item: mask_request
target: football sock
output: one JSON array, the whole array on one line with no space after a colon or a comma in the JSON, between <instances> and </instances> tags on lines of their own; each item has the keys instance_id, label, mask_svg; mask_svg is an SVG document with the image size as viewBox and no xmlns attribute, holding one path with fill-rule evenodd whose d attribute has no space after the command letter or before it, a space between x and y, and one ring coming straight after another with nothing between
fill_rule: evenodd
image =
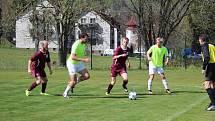
<instances>
[{"instance_id":1,"label":"football sock","mask_svg":"<svg viewBox=\"0 0 215 121\"><path fill-rule=\"evenodd\" d=\"M70 84L69 86L68 84L64 92L64 94L67 94L71 88Z\"/></svg>"},{"instance_id":2,"label":"football sock","mask_svg":"<svg viewBox=\"0 0 215 121\"><path fill-rule=\"evenodd\" d=\"M211 101L211 104L214 105L215 105L215 97L214 93L215 95L214 89L209 88L205 90L207 91L207 92Z\"/></svg>"},{"instance_id":3,"label":"football sock","mask_svg":"<svg viewBox=\"0 0 215 121\"><path fill-rule=\"evenodd\" d=\"M80 81L80 77L77 77L76 79L76 83L79 83Z\"/></svg>"},{"instance_id":4,"label":"football sock","mask_svg":"<svg viewBox=\"0 0 215 121\"><path fill-rule=\"evenodd\" d=\"M33 82L29 88L28 91L30 91L34 89L38 84L35 82Z\"/></svg>"},{"instance_id":5,"label":"football sock","mask_svg":"<svg viewBox=\"0 0 215 121\"><path fill-rule=\"evenodd\" d=\"M148 80L148 90L151 90L152 86L152 80Z\"/></svg>"},{"instance_id":6,"label":"football sock","mask_svg":"<svg viewBox=\"0 0 215 121\"><path fill-rule=\"evenodd\" d=\"M168 83L165 78L164 80L163 78L162 82L165 89L169 89L168 87Z\"/></svg>"},{"instance_id":7,"label":"football sock","mask_svg":"<svg viewBox=\"0 0 215 121\"><path fill-rule=\"evenodd\" d=\"M84 77L80 76L81 77L77 77L77 81L75 82L79 83L85 80Z\"/></svg>"},{"instance_id":8,"label":"football sock","mask_svg":"<svg viewBox=\"0 0 215 121\"><path fill-rule=\"evenodd\" d=\"M123 80L123 85L122 83L123 88L126 88L127 89L126 85L128 84L128 80Z\"/></svg>"},{"instance_id":9,"label":"football sock","mask_svg":"<svg viewBox=\"0 0 215 121\"><path fill-rule=\"evenodd\" d=\"M44 93L45 93L46 88L47 84L47 82L43 83L42 82L42 87L41 92Z\"/></svg>"},{"instance_id":10,"label":"football sock","mask_svg":"<svg viewBox=\"0 0 215 121\"><path fill-rule=\"evenodd\" d=\"M113 87L113 85L111 84L109 84L107 91L109 94L110 92Z\"/></svg>"}]
</instances>

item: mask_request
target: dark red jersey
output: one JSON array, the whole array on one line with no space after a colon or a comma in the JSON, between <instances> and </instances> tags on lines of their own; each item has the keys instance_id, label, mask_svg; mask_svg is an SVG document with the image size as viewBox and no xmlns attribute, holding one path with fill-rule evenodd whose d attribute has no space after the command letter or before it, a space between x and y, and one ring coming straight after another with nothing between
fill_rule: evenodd
<instances>
[{"instance_id":1,"label":"dark red jersey","mask_svg":"<svg viewBox=\"0 0 215 121\"><path fill-rule=\"evenodd\" d=\"M118 58L113 60L112 65L112 69L113 67L116 68L126 68L126 60L128 59L128 54L130 50L129 48L125 49L126 50L122 49L120 46L115 49L113 57L119 55L126 54L127 56Z\"/></svg>"},{"instance_id":2,"label":"dark red jersey","mask_svg":"<svg viewBox=\"0 0 215 121\"><path fill-rule=\"evenodd\" d=\"M34 54L30 59L32 62L31 69L34 70L44 70L46 62L50 62L50 55L48 51L44 53L40 51L35 52Z\"/></svg>"}]
</instances>

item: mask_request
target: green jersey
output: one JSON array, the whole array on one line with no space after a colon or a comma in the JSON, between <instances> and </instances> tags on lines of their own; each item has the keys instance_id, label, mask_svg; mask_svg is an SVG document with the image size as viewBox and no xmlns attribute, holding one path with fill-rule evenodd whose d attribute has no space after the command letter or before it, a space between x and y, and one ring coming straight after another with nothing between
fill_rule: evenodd
<instances>
[{"instance_id":1,"label":"green jersey","mask_svg":"<svg viewBox=\"0 0 215 121\"><path fill-rule=\"evenodd\" d=\"M163 61L164 57L167 57L168 56L168 52L166 47L162 46L160 48L156 45L153 45L153 47L152 45L148 51L149 52L151 52L152 56L151 54L151 58L152 64L156 67L163 67Z\"/></svg>"},{"instance_id":2,"label":"green jersey","mask_svg":"<svg viewBox=\"0 0 215 121\"><path fill-rule=\"evenodd\" d=\"M71 58L72 54L77 54L75 55L79 58L81 58L85 56L85 52L86 46L85 44L80 42L80 40L78 40L74 42L71 49L71 53L68 59L70 61L71 61L72 64L79 64L80 62L81 61L72 60L72 56Z\"/></svg>"}]
</instances>

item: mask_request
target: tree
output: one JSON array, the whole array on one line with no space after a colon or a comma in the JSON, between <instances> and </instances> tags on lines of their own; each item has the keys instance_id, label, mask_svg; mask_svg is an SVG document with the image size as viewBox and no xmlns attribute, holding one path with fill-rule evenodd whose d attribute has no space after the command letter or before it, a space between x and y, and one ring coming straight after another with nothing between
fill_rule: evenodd
<instances>
[{"instance_id":1,"label":"tree","mask_svg":"<svg viewBox=\"0 0 215 121\"><path fill-rule=\"evenodd\" d=\"M82 13L88 9L88 4L87 6L86 2L79 0L52 0L48 1L53 5L55 11L53 14L54 17L56 22L56 27L58 46L58 57L59 61L58 61L60 66L65 66L66 64L66 60L68 48L67 46L68 46L69 37L74 30L78 19L81 15Z\"/></svg>"},{"instance_id":2,"label":"tree","mask_svg":"<svg viewBox=\"0 0 215 121\"><path fill-rule=\"evenodd\" d=\"M26 12L27 8L32 5L32 2L37 2L34 0L1 0L0 3L1 7L0 26L0 31L1 37L4 37L5 39L13 44L15 44L15 40L14 42L13 39L15 36L15 25L17 18L18 18Z\"/></svg>"},{"instance_id":3,"label":"tree","mask_svg":"<svg viewBox=\"0 0 215 121\"><path fill-rule=\"evenodd\" d=\"M187 14L189 9L192 2L192 0L144 0L146 1L140 0L128 0L130 1L124 4L129 8L130 12L131 11L137 16L138 22L139 31L143 36L146 51L153 43L152 39L153 37L155 41L155 37L160 36L164 38L164 46L168 41L169 37L173 31L175 31L176 28Z\"/></svg>"},{"instance_id":4,"label":"tree","mask_svg":"<svg viewBox=\"0 0 215 121\"><path fill-rule=\"evenodd\" d=\"M202 1L195 0L191 7L191 14L189 16L189 21L190 27L192 30L193 41L192 44L194 51L198 52L200 51L199 48L200 48L199 45L196 40L197 40L200 34L204 34L208 35L209 39L212 43L215 43L215 22L214 24L215 18L215 4L214 0L200 0Z\"/></svg>"}]
</instances>

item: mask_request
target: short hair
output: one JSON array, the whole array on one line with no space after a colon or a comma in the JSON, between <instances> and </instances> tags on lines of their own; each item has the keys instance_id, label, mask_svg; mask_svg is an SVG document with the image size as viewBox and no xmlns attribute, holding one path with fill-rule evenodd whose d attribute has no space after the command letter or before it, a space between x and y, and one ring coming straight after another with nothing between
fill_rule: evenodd
<instances>
[{"instance_id":1,"label":"short hair","mask_svg":"<svg viewBox=\"0 0 215 121\"><path fill-rule=\"evenodd\" d=\"M42 48L44 45L44 41L40 41L39 44L39 48Z\"/></svg>"},{"instance_id":2,"label":"short hair","mask_svg":"<svg viewBox=\"0 0 215 121\"><path fill-rule=\"evenodd\" d=\"M207 35L203 34L199 36L199 40L200 39L205 42L206 40L207 42Z\"/></svg>"},{"instance_id":3,"label":"short hair","mask_svg":"<svg viewBox=\"0 0 215 121\"><path fill-rule=\"evenodd\" d=\"M87 33L83 33L85 34L81 34L79 37L79 39L87 37L89 37Z\"/></svg>"},{"instance_id":4,"label":"short hair","mask_svg":"<svg viewBox=\"0 0 215 121\"><path fill-rule=\"evenodd\" d=\"M128 42L130 40L126 37L122 37L121 39L121 43L125 38Z\"/></svg>"},{"instance_id":5,"label":"short hair","mask_svg":"<svg viewBox=\"0 0 215 121\"><path fill-rule=\"evenodd\" d=\"M44 46L45 42L49 42L46 40L42 40L44 41L40 41L39 44L39 48L42 48Z\"/></svg>"}]
</instances>

